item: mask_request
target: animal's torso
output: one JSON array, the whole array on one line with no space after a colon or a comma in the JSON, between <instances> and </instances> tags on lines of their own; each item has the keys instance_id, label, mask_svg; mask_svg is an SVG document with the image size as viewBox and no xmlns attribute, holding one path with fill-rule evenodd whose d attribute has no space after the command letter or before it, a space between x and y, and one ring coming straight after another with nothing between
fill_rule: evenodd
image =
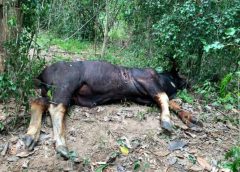
<instances>
[{"instance_id":1,"label":"animal's torso","mask_svg":"<svg viewBox=\"0 0 240 172\"><path fill-rule=\"evenodd\" d=\"M54 89L60 89L67 87L70 89L74 89L70 102L72 104L91 107L97 105L115 101L120 100L132 100L141 103L149 104L149 103L153 102L152 98L147 95L143 89L139 85L139 84L134 77L134 73L140 73L144 72L144 69L132 69L114 65L106 62L92 61L85 61L83 62L60 62L52 65L48 67L44 70L40 76L41 80L48 85L52 85Z\"/></svg>"}]
</instances>

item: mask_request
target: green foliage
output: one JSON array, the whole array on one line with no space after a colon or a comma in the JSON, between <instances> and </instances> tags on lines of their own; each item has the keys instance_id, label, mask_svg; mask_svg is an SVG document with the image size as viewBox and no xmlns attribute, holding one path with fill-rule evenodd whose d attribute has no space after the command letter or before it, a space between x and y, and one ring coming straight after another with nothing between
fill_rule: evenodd
<instances>
[{"instance_id":1,"label":"green foliage","mask_svg":"<svg viewBox=\"0 0 240 172\"><path fill-rule=\"evenodd\" d=\"M196 90L196 94L197 92L198 94L203 96L206 100L210 100L215 94L216 92L216 88L217 86L212 83L208 80L204 81L201 85L197 85L195 86Z\"/></svg>"},{"instance_id":2,"label":"green foliage","mask_svg":"<svg viewBox=\"0 0 240 172\"><path fill-rule=\"evenodd\" d=\"M206 79L215 74L220 76L220 78L227 73L234 70L233 66L236 66L236 60L240 57L238 56L239 46L239 30L238 28L239 24L237 19L239 15L238 11L240 7L239 1L198 1L189 0L184 2L175 1L170 8L173 8L161 16L158 23L154 24L155 33L157 36L155 40L162 53L171 53L181 65L181 70L188 74L196 80Z\"/></svg>"},{"instance_id":3,"label":"green foliage","mask_svg":"<svg viewBox=\"0 0 240 172\"><path fill-rule=\"evenodd\" d=\"M213 76L217 76L222 79L226 74L233 72L236 67L236 62L239 58L239 19L240 2L236 0L230 1L226 0L220 1L211 1L213 0L199 1L190 0L184 1L166 1L160 2L159 0L143 1L139 0L131 1L122 0L118 1L109 1L108 4L104 1L93 2L89 0L79 1L75 0L71 1L61 1L55 1L47 2L47 6L44 20L40 23L43 28L49 30L63 38L77 38L77 40L88 40L97 43L103 39L104 26L106 13L105 8L107 4L110 8L109 16L109 43L114 46L119 48L126 47L128 56L128 59L114 59L117 55L107 54L104 59L109 59L115 63L119 62L124 65L131 66L135 65L139 66L159 68L168 68L168 61L164 56L166 53L172 55L177 61L180 68L181 72L198 81L211 80ZM64 45L63 49L73 51L82 47L73 48L76 42L68 44L70 46ZM63 42L56 40L56 44L62 45L66 43L65 40ZM138 64L133 63L136 59Z\"/></svg>"},{"instance_id":4,"label":"green foliage","mask_svg":"<svg viewBox=\"0 0 240 172\"><path fill-rule=\"evenodd\" d=\"M238 146L236 146L232 148L225 154L225 159L228 161L222 164L223 166L224 167L231 170L233 172L238 172L240 169L240 147Z\"/></svg>"},{"instance_id":5,"label":"green foliage","mask_svg":"<svg viewBox=\"0 0 240 172\"><path fill-rule=\"evenodd\" d=\"M138 171L140 169L141 165L141 161L139 160L135 160L133 165L133 169L134 171Z\"/></svg>"},{"instance_id":6,"label":"green foliage","mask_svg":"<svg viewBox=\"0 0 240 172\"><path fill-rule=\"evenodd\" d=\"M193 97L188 93L186 89L183 90L178 92L178 97L182 99L184 101L188 103L193 103Z\"/></svg>"},{"instance_id":7,"label":"green foliage","mask_svg":"<svg viewBox=\"0 0 240 172\"><path fill-rule=\"evenodd\" d=\"M108 165L109 164L102 164L94 170L96 171L94 172L103 172L106 167L107 169Z\"/></svg>"},{"instance_id":8,"label":"green foliage","mask_svg":"<svg viewBox=\"0 0 240 172\"><path fill-rule=\"evenodd\" d=\"M14 24L14 16L9 18L8 22L10 27L10 39L5 44L5 48L7 56L5 63L5 71L0 74L0 93L1 91L0 98L2 101L7 102L13 97L17 106L16 111L23 105L27 108L29 98L34 94L33 87L33 79L44 65L46 63L41 59L36 56L35 52L31 58L29 54L30 49L38 51L38 47L35 43L34 35L35 35L37 28L37 21L39 17L40 13L43 8L41 1L25 1L20 3L20 7L22 10L23 17L22 20L22 27L20 31L18 28L19 26ZM13 4L9 3L4 5L10 6ZM13 33L17 30L17 33Z\"/></svg>"},{"instance_id":9,"label":"green foliage","mask_svg":"<svg viewBox=\"0 0 240 172\"><path fill-rule=\"evenodd\" d=\"M43 33L39 34L37 42L40 47L44 49L45 48L49 48L49 46L54 45L58 46L59 48L68 52L77 53L82 53L80 52L86 49L90 46L90 43L86 41L81 41L74 39L69 39L65 40L61 38L59 38L55 35L50 33Z\"/></svg>"},{"instance_id":10,"label":"green foliage","mask_svg":"<svg viewBox=\"0 0 240 172\"><path fill-rule=\"evenodd\" d=\"M197 160L195 156L190 154L189 153L188 159L192 164L196 164Z\"/></svg>"},{"instance_id":11,"label":"green foliage","mask_svg":"<svg viewBox=\"0 0 240 172\"><path fill-rule=\"evenodd\" d=\"M230 82L232 79L233 74L231 73L228 74L221 80L220 85L220 96L222 97L226 96L227 92L227 86Z\"/></svg>"},{"instance_id":12,"label":"green foliage","mask_svg":"<svg viewBox=\"0 0 240 172\"><path fill-rule=\"evenodd\" d=\"M146 119L146 112L138 112L137 114L137 118L138 117L140 121L142 121Z\"/></svg>"},{"instance_id":13,"label":"green foliage","mask_svg":"<svg viewBox=\"0 0 240 172\"><path fill-rule=\"evenodd\" d=\"M237 106L239 94L238 81L239 83L238 79L239 77L237 73L233 74L232 73L226 75L219 84L217 83L213 83L207 80L203 84L199 85L195 85L195 92L200 95L203 96L201 97L207 101L210 101L212 104L213 105L217 107L222 107L226 110L230 110L234 108L238 108Z\"/></svg>"},{"instance_id":14,"label":"green foliage","mask_svg":"<svg viewBox=\"0 0 240 172\"><path fill-rule=\"evenodd\" d=\"M108 34L111 40L114 41L127 40L129 37L127 33L127 26L125 22L121 21L115 25L114 26L109 32L109 34Z\"/></svg>"},{"instance_id":15,"label":"green foliage","mask_svg":"<svg viewBox=\"0 0 240 172\"><path fill-rule=\"evenodd\" d=\"M41 23L42 28L49 30L58 35L62 37L71 37L76 38L80 40L84 39L85 40L93 40L93 37L97 31L98 34L99 30L99 27L96 27L95 22L97 21L95 17L93 16L99 13L99 8L102 8L101 3L93 3L92 1L88 0L78 1L80 0L63 1L53 0L55 1L50 1L50 3L48 3L48 10L46 14L45 13L44 18Z\"/></svg>"},{"instance_id":16,"label":"green foliage","mask_svg":"<svg viewBox=\"0 0 240 172\"><path fill-rule=\"evenodd\" d=\"M4 130L4 125L1 121L0 124L0 132Z\"/></svg>"}]
</instances>

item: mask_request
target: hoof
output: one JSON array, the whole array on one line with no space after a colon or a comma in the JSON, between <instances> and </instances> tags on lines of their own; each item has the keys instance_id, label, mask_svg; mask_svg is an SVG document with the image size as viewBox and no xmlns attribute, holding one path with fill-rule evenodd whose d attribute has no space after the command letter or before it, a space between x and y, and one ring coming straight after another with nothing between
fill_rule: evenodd
<instances>
[{"instance_id":1,"label":"hoof","mask_svg":"<svg viewBox=\"0 0 240 172\"><path fill-rule=\"evenodd\" d=\"M196 118L194 117L192 117L191 122L191 123L200 127L203 127L203 123ZM190 125L190 127L191 127L191 126Z\"/></svg>"},{"instance_id":2,"label":"hoof","mask_svg":"<svg viewBox=\"0 0 240 172\"><path fill-rule=\"evenodd\" d=\"M36 145L36 141L34 140L32 136L28 135L24 135L26 136L23 136L22 140L24 143L26 147L29 151L32 151Z\"/></svg>"},{"instance_id":3,"label":"hoof","mask_svg":"<svg viewBox=\"0 0 240 172\"><path fill-rule=\"evenodd\" d=\"M69 159L69 152L67 147L62 145L56 147L56 152L59 154L61 154L59 155L65 159Z\"/></svg>"},{"instance_id":4,"label":"hoof","mask_svg":"<svg viewBox=\"0 0 240 172\"><path fill-rule=\"evenodd\" d=\"M173 130L173 126L171 122L167 121L161 121L161 127L165 130L169 132L172 132Z\"/></svg>"}]
</instances>

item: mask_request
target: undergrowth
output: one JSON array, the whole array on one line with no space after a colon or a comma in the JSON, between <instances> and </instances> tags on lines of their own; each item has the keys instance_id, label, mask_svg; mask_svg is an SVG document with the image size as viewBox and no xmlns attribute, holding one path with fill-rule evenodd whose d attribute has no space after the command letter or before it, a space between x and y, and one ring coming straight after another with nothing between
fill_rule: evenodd
<instances>
[{"instance_id":1,"label":"undergrowth","mask_svg":"<svg viewBox=\"0 0 240 172\"><path fill-rule=\"evenodd\" d=\"M235 146L231 148L225 155L225 161L221 163L220 167L221 166L225 168L229 169L233 172L239 172L240 168L240 148L239 146Z\"/></svg>"},{"instance_id":2,"label":"undergrowth","mask_svg":"<svg viewBox=\"0 0 240 172\"><path fill-rule=\"evenodd\" d=\"M68 39L66 40L63 38L56 37L55 35L51 33L41 32L38 37L37 42L39 46L43 49L46 49L53 45L55 45L59 47L59 48L68 52L75 53L82 53L80 52L88 48L91 44L87 41L79 41L75 39Z\"/></svg>"}]
</instances>

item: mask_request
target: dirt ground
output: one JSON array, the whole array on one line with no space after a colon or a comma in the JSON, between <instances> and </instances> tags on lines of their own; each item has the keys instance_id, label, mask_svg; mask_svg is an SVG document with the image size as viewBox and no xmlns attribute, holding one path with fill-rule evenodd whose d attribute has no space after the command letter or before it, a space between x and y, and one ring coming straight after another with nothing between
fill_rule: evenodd
<instances>
[{"instance_id":1,"label":"dirt ground","mask_svg":"<svg viewBox=\"0 0 240 172\"><path fill-rule=\"evenodd\" d=\"M72 107L68 113L65 123L66 127L66 138L68 147L71 152L71 156L70 160L65 160L57 155L54 149L54 142L50 116L46 115L43 120L41 133L39 141L33 152L28 152L24 151L21 137L27 132L27 126L22 125L20 120L16 129L5 134L0 135L0 172L19 171L39 172L48 171L81 171L90 172L94 171L99 172L129 172L133 171L158 172L177 172L200 171L210 171L214 172L221 171L217 166L224 158L224 154L234 145L239 144L239 136L240 127L233 124L225 119L239 118L239 111L235 109L230 111L221 111L212 105L203 105L196 99L192 105L182 102L182 107L187 110L192 112L197 118L203 122L204 127L195 127L190 129L185 125L172 113L172 118L175 125L174 133L170 135L162 130L159 121L160 110L156 107L149 107L126 102L92 108L80 107ZM55 55L48 52L48 62ZM75 55L74 60L84 59L81 56ZM3 116L3 110L0 110L0 121ZM29 114L20 113L19 115L29 116ZM181 104L181 99L177 101ZM54 53L56 48L53 47ZM65 54L61 51L60 54Z\"/></svg>"},{"instance_id":2,"label":"dirt ground","mask_svg":"<svg viewBox=\"0 0 240 172\"><path fill-rule=\"evenodd\" d=\"M189 110L194 112L197 117L203 121L204 127L197 127L190 129L185 125L173 114L173 120L175 124L175 132L171 135L163 132L159 123L159 110L155 107L141 106L136 104L124 103L120 104L106 105L93 108L79 107L72 107L66 117L66 137L69 148L78 157L75 161L71 160L65 161L55 153L52 132L50 117L46 116L43 121L40 140L33 152L23 153L21 149L21 142L19 139L26 131L26 126L21 127L6 135L0 135L0 171L87 171L97 171L107 163L109 165L103 170L107 172L114 171L121 172L130 171L163 172L208 171L219 171L217 167L219 161L224 159L224 155L230 147L239 143L239 127L235 126L228 122L222 120L225 115L211 107L203 108L199 105L195 108L188 104L182 105ZM121 147L122 142L128 149L124 151ZM3 156L4 148L8 143L8 148ZM238 115L236 112L228 115Z\"/></svg>"}]
</instances>

